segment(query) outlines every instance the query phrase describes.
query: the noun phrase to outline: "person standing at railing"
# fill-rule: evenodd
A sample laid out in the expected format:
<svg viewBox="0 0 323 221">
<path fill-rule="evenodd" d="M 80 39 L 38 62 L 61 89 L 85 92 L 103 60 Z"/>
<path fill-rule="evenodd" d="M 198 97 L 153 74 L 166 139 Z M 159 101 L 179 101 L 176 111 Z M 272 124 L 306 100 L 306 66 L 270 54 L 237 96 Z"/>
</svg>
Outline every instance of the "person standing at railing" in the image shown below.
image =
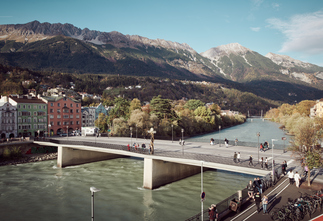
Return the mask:
<svg viewBox="0 0 323 221">
<path fill-rule="evenodd" d="M 252 198 L 252 199 L 255 197 L 253 197 L 255 186 L 253 182 L 251 181 L 253 180 L 250 180 L 248 185 L 247 186 L 248 193 L 249 199 Z"/>
<path fill-rule="evenodd" d="M 265 161 L 265 167 L 267 171 L 268 169 L 268 160 L 266 156 Z"/>
<path fill-rule="evenodd" d="M 208 208 L 209 212 L 209 220 L 212 221 L 216 221 L 214 220 L 218 219 L 218 214 L 217 209 L 215 204 L 212 204 L 210 208 Z"/>
<path fill-rule="evenodd" d="M 240 163 L 240 159 L 241 157 L 240 152 L 238 152 L 237 157 L 238 162 Z"/>
</svg>

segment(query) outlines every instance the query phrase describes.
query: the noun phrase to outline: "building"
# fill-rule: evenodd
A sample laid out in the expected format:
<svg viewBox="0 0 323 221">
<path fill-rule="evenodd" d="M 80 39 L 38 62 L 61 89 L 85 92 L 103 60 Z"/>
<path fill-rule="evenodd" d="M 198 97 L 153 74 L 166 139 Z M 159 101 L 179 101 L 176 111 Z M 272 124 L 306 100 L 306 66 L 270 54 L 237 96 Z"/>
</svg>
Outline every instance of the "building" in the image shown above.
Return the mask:
<svg viewBox="0 0 323 221">
<path fill-rule="evenodd" d="M 0 102 L 0 129 L 1 139 L 4 139 L 17 137 L 17 106 L 13 105 L 9 103 L 9 98 L 7 97 L 3 97 Z"/>
<path fill-rule="evenodd" d="M 83 107 L 81 108 L 82 116 L 82 127 L 94 127 L 95 123 L 95 113 L 96 107 Z"/>
<path fill-rule="evenodd" d="M 60 135 L 70 133 L 74 131 L 80 131 L 82 126 L 81 102 L 72 98 L 64 96 L 56 97 L 55 95 L 50 97 L 42 97 L 41 99 L 47 104 L 48 112 L 48 123 L 49 121 L 48 129 L 50 132 L 50 136 L 55 135 Z"/>
<path fill-rule="evenodd" d="M 36 136 L 34 137 L 40 136 L 44 136 L 47 132 L 47 106 L 45 102 L 39 98 L 28 95 L 10 95 L 8 98 L 9 103 L 13 106 L 17 106 L 17 129 L 18 137 L 24 136 L 25 137 Z M 3 99 L 8 99 L 3 97 L 1 99 L 0 101 L 4 101 Z"/>
<path fill-rule="evenodd" d="M 95 112 L 95 120 L 98 118 L 100 113 L 104 113 L 102 114 L 107 115 L 107 111 L 105 107 L 104 107 L 102 103 L 101 103 L 96 107 Z"/>
<path fill-rule="evenodd" d="M 316 104 L 311 108 L 310 109 L 310 115 L 311 119 L 313 117 L 318 117 L 323 118 L 323 98 L 321 99 L 316 101 Z"/>
</svg>

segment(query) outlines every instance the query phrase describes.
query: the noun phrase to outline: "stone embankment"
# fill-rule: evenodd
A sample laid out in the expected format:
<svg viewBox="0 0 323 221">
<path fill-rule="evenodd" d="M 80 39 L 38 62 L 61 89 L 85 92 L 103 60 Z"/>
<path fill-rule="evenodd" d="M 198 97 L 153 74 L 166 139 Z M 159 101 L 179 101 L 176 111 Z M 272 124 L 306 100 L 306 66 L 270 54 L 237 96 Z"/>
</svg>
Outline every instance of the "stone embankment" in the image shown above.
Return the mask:
<svg viewBox="0 0 323 221">
<path fill-rule="evenodd" d="M 25 155 L 15 159 L 9 159 L 1 158 L 0 161 L 0 166 L 12 165 L 28 163 L 37 162 L 41 161 L 57 159 L 57 153 L 46 153 L 42 154 L 39 154 Z"/>
</svg>

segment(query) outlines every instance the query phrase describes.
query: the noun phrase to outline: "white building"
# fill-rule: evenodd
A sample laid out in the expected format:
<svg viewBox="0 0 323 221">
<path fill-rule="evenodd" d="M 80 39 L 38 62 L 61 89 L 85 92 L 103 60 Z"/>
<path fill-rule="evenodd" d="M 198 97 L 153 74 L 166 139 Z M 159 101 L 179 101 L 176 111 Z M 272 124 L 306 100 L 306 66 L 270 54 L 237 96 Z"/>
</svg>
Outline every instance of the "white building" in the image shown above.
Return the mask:
<svg viewBox="0 0 323 221">
<path fill-rule="evenodd" d="M 2 102 L 6 100 L 2 99 L 0 102 L 0 129 L 1 139 L 4 139 L 13 137 L 17 137 L 17 106 L 10 104 L 9 101 L 4 102 Z"/>
</svg>

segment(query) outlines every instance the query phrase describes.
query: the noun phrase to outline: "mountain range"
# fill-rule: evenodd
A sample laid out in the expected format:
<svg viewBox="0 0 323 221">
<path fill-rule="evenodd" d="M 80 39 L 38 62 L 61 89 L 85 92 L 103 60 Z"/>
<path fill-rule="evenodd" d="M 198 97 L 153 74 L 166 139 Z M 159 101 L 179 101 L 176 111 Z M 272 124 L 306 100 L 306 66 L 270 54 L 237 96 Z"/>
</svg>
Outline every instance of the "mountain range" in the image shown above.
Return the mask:
<svg viewBox="0 0 323 221">
<path fill-rule="evenodd" d="M 297 95 L 297 100 L 304 99 L 317 99 L 322 97 L 323 67 L 293 59 L 287 56 L 270 53 L 264 56 L 237 43 L 233 43 L 212 48 L 202 53 L 198 53 L 187 44 L 168 41 L 161 39 L 150 39 L 136 35 L 124 35 L 118 32 L 103 32 L 77 28 L 71 24 L 59 24 L 41 23 L 37 21 L 23 24 L 0 25 L 0 64 L 10 66 L 17 66 L 34 70 L 74 73 L 113 74 L 137 76 L 150 76 L 179 79 L 200 80 L 223 83 L 235 88 L 251 92 L 261 96 L 275 100 L 283 100 L 292 102 L 296 99 L 293 95 Z"/>
</svg>

